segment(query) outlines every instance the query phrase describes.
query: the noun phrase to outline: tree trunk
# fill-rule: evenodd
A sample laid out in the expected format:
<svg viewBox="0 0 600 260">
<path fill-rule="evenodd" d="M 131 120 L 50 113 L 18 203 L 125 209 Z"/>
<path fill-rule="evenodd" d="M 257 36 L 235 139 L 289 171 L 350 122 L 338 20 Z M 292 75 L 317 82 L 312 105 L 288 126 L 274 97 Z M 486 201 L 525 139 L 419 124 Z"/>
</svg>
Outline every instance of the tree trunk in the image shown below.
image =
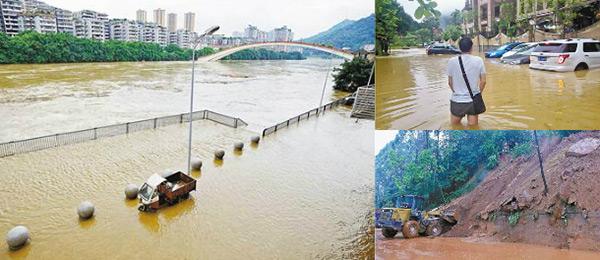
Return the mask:
<svg viewBox="0 0 600 260">
<path fill-rule="evenodd" d="M 547 183 L 545 177 L 543 166 L 543 163 L 539 146 L 539 144 L 536 130 L 534 130 L 534 137 L 536 145 L 538 159 L 540 167 L 541 174 L 544 185 L 544 196 L 546 196 L 548 191 Z"/>
</svg>

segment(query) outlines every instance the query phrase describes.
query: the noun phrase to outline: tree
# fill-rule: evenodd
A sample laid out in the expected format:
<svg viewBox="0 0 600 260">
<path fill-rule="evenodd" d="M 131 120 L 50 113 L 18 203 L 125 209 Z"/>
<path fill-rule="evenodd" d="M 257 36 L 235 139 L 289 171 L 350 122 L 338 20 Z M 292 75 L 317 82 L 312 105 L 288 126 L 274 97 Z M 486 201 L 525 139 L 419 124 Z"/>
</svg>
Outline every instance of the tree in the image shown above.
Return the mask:
<svg viewBox="0 0 600 260">
<path fill-rule="evenodd" d="M 415 10 L 415 15 L 414 13 L 415 18 L 419 20 L 423 18 L 432 17 L 440 17 L 442 13 L 435 9 L 438 7 L 437 2 L 436 2 L 432 0 L 415 0 L 419 3 L 419 7 Z M 416 1 L 414 0 L 408 0 L 411 1 Z"/>
<path fill-rule="evenodd" d="M 371 75 L 371 71 L 374 63 L 370 61 L 366 58 L 360 57 L 355 57 L 350 61 L 345 61 L 341 66 L 341 68 L 335 68 L 333 76 L 335 85 L 334 84 L 334 89 L 349 92 L 355 92 L 359 86 L 360 87 L 368 85 L 369 78 Z"/>
<path fill-rule="evenodd" d="M 451 40 L 456 41 L 462 36 L 462 31 L 460 27 L 456 25 L 450 25 L 448 26 L 447 26 L 443 34 L 443 37 L 445 41 Z"/>
<path fill-rule="evenodd" d="M 450 15 L 450 24 L 453 25 L 461 26 L 463 23 L 464 18 L 463 17 L 463 12 L 462 12 L 459 10 L 454 10 Z"/>
<path fill-rule="evenodd" d="M 399 23 L 399 19 L 397 15 L 398 10 L 394 6 L 395 0 L 376 0 L 376 49 L 377 55 L 389 55 L 389 47 L 391 43 L 397 35 L 397 31 Z"/>
</svg>

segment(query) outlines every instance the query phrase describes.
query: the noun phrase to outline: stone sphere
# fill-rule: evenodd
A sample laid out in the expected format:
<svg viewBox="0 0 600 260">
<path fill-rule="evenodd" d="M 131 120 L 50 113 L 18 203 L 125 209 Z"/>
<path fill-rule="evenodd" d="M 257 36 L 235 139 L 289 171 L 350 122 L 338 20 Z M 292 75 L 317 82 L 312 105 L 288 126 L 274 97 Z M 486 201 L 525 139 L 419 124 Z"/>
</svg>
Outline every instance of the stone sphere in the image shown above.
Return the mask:
<svg viewBox="0 0 600 260">
<path fill-rule="evenodd" d="M 257 144 L 260 142 L 260 136 L 255 136 L 251 137 L 251 142 Z"/>
<path fill-rule="evenodd" d="M 216 159 L 222 160 L 225 154 L 225 151 L 221 150 L 216 150 L 214 154 Z"/>
<path fill-rule="evenodd" d="M 137 198 L 139 189 L 138 189 L 137 185 L 133 184 L 128 184 L 125 189 L 125 192 L 126 198 L 132 200 Z"/>
<path fill-rule="evenodd" d="M 202 166 L 202 161 L 200 159 L 196 158 L 193 158 L 191 162 L 191 166 L 193 170 L 200 170 Z"/>
<path fill-rule="evenodd" d="M 84 219 L 88 219 L 92 217 L 94 214 L 95 207 L 94 206 L 91 202 L 87 201 L 83 201 L 79 206 L 77 211 L 80 218 Z"/>
<path fill-rule="evenodd" d="M 27 228 L 23 226 L 17 226 L 13 228 L 7 233 L 6 240 L 6 241 L 10 249 L 13 250 L 18 249 L 23 246 L 28 242 L 29 238 L 29 232 Z"/>
<path fill-rule="evenodd" d="M 235 150 L 241 151 L 243 149 L 244 145 L 244 143 L 242 142 L 236 142 L 234 145 Z"/>
</svg>

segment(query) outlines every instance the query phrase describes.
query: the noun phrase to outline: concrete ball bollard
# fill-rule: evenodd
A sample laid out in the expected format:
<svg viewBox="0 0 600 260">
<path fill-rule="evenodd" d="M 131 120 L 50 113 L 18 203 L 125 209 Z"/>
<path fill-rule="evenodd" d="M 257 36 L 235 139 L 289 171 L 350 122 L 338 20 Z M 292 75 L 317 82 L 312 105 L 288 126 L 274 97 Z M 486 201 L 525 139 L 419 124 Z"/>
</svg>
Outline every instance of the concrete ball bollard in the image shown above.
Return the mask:
<svg viewBox="0 0 600 260">
<path fill-rule="evenodd" d="M 15 250 L 20 248 L 26 244 L 29 240 L 30 239 L 29 234 L 29 232 L 27 228 L 23 226 L 17 226 L 13 228 L 7 233 L 6 240 L 10 250 Z"/>
<path fill-rule="evenodd" d="M 138 189 L 137 185 L 133 184 L 128 184 L 125 189 L 125 194 L 127 199 L 132 200 L 137 198 L 139 189 Z"/>
<path fill-rule="evenodd" d="M 239 151 L 243 150 L 244 144 L 243 142 L 238 142 L 234 144 L 234 149 L 238 151 Z"/>
<path fill-rule="evenodd" d="M 80 218 L 83 219 L 87 219 L 91 218 L 94 214 L 94 210 L 95 210 L 94 206 L 91 202 L 87 201 L 83 201 L 79 206 L 77 211 Z"/>
<path fill-rule="evenodd" d="M 252 137 L 251 138 L 251 142 L 255 144 L 258 144 L 260 141 L 260 136 L 254 136 Z"/>
<path fill-rule="evenodd" d="M 200 170 L 202 166 L 202 161 L 200 159 L 196 158 L 194 159 L 192 159 L 191 166 L 193 170 Z"/>
<path fill-rule="evenodd" d="M 216 150 L 218 151 L 215 151 L 214 155 L 216 159 L 222 160 L 225 154 L 225 151 L 221 150 Z"/>
</svg>

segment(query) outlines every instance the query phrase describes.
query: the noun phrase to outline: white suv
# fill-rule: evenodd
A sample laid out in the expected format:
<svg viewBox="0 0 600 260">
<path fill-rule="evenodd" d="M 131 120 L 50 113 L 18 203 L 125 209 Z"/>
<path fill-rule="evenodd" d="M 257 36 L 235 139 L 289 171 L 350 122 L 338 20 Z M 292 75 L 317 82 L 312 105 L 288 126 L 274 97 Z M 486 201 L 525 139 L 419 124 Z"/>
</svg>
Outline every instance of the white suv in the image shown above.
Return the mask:
<svg viewBox="0 0 600 260">
<path fill-rule="evenodd" d="M 600 68 L 600 41 L 591 39 L 568 39 L 566 40 L 556 40 L 541 42 L 533 51 L 530 56 L 530 68 L 535 69 L 555 71 L 563 72 L 589 69 Z"/>
</svg>

